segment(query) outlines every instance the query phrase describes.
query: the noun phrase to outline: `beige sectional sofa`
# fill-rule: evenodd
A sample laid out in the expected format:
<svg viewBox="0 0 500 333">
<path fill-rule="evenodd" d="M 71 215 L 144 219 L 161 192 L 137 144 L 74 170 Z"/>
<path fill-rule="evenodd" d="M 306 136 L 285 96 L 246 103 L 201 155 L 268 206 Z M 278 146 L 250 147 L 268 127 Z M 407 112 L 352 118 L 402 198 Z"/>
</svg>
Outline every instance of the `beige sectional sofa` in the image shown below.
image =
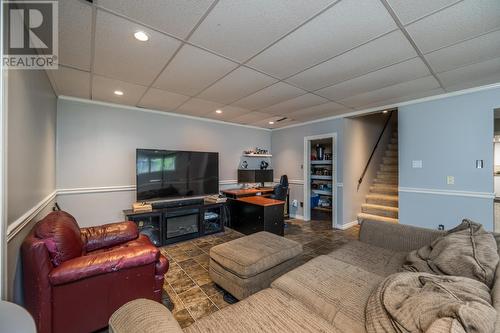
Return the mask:
<svg viewBox="0 0 500 333">
<path fill-rule="evenodd" d="M 369 222 L 365 222 L 361 225 L 359 241 L 353 241 L 327 255 L 319 256 L 280 277 L 268 288 L 202 319 L 182 331 L 166 308 L 156 309 L 154 318 L 143 318 L 147 315 L 151 316 L 151 312 L 148 308 L 149 301 L 144 300 L 141 305 L 129 303 L 116 312 L 110 320 L 110 331 L 115 333 L 130 332 L 149 332 L 144 327 L 154 327 L 154 332 L 304 332 L 365 332 L 365 307 L 371 293 L 385 277 L 397 271 L 403 263 L 408 252 L 429 244 L 443 232 L 403 225 Z M 492 293 L 493 305 L 498 312 L 500 308 L 500 274 L 498 268 Z M 498 319 L 495 332 L 500 332 Z M 163 316 L 157 312 L 164 312 Z"/>
</svg>

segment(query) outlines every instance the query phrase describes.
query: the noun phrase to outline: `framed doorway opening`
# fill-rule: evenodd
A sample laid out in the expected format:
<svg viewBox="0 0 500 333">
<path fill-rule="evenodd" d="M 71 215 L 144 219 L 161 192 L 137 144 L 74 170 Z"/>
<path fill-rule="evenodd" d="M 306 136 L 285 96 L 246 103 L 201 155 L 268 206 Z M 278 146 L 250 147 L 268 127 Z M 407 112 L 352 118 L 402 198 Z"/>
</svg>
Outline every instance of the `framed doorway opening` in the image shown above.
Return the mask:
<svg viewBox="0 0 500 333">
<path fill-rule="evenodd" d="M 304 179 L 304 193 L 303 216 L 305 221 L 309 221 L 316 216 L 320 216 L 324 219 L 331 219 L 332 228 L 336 228 L 338 216 L 337 175 L 337 156 L 338 152 L 337 141 L 337 132 L 325 134 L 304 137 L 304 161 L 303 165 Z"/>
</svg>

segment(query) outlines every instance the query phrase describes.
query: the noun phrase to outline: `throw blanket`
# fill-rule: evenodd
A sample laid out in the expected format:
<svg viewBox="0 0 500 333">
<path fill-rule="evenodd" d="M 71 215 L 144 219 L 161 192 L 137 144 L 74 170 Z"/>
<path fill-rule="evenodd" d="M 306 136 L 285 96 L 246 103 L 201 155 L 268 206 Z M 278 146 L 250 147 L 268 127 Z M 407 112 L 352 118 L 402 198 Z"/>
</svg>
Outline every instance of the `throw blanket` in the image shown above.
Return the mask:
<svg viewBox="0 0 500 333">
<path fill-rule="evenodd" d="M 496 241 L 491 233 L 486 232 L 481 225 L 466 219 L 464 219 L 460 225 L 455 228 L 450 230 L 443 236 L 437 239 L 430 245 L 415 251 L 410 252 L 402 269 L 407 271 L 416 272 L 425 272 L 440 275 L 450 275 L 467 277 L 475 279 L 484 283 L 491 288 L 493 284 L 495 270 L 499 260 Z"/>
<path fill-rule="evenodd" d="M 366 328 L 368 333 L 391 332 L 466 333 L 488 333 L 494 331 L 496 316 L 496 311 L 491 305 L 491 299 L 488 287 L 482 283 L 465 277 L 441 276 L 425 273 L 413 273 L 405 272 L 391 275 L 385 279 L 371 295 L 366 306 Z"/>
</svg>

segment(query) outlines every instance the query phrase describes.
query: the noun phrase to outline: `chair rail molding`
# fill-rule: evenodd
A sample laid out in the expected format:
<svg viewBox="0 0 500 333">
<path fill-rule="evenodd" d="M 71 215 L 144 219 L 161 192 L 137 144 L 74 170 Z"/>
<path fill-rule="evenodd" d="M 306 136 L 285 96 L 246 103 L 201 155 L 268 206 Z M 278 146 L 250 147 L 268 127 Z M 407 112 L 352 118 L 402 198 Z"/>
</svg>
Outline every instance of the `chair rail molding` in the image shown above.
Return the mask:
<svg viewBox="0 0 500 333">
<path fill-rule="evenodd" d="M 45 209 L 50 202 L 56 198 L 57 194 L 57 190 L 55 190 L 48 195 L 29 210 L 13 222 L 7 226 L 7 243 L 14 238 L 32 219 L 44 209 Z"/>
<path fill-rule="evenodd" d="M 421 188 L 403 187 L 399 187 L 398 190 L 399 192 L 410 193 L 428 194 L 439 195 L 451 196 L 470 197 L 474 198 L 493 199 L 495 198 L 495 192 L 483 192 L 465 191 L 449 190 L 435 189 Z"/>
</svg>

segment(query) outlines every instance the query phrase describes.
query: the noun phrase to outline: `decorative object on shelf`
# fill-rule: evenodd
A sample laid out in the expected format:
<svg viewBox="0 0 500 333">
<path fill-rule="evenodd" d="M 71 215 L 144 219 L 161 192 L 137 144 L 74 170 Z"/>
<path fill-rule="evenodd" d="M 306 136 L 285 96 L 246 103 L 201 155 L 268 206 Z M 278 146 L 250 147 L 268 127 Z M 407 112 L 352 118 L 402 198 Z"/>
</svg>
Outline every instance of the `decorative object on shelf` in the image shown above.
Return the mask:
<svg viewBox="0 0 500 333">
<path fill-rule="evenodd" d="M 246 155 L 269 155 L 269 154 L 268 150 L 259 148 L 260 147 L 257 147 L 253 150 L 245 150 L 244 153 Z"/>
<path fill-rule="evenodd" d="M 248 163 L 245 159 L 241 164 L 241 168 L 243 169 L 247 169 L 248 165 Z"/>
<path fill-rule="evenodd" d="M 262 170 L 266 170 L 269 166 L 269 163 L 265 161 L 261 161 L 260 165 L 260 169 Z"/>
<path fill-rule="evenodd" d="M 316 156 L 318 160 L 323 160 L 324 158 L 324 148 L 321 144 L 317 144 L 316 147 Z"/>
<path fill-rule="evenodd" d="M 324 156 L 324 160 L 332 160 L 332 154 L 330 153 L 325 153 Z"/>
<path fill-rule="evenodd" d="M 134 203 L 133 204 L 133 211 L 134 213 L 147 212 L 151 212 L 152 210 L 152 205 L 145 202 L 136 202 Z"/>
</svg>

